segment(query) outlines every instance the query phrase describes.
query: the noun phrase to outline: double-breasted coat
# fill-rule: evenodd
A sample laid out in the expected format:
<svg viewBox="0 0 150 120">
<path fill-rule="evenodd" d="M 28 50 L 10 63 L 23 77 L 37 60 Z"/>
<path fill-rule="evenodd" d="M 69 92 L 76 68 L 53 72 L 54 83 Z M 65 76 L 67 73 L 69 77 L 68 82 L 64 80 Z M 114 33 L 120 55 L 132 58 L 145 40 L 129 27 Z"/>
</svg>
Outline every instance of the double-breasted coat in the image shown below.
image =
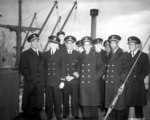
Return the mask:
<svg viewBox="0 0 150 120">
<path fill-rule="evenodd" d="M 61 78 L 65 78 L 66 73 L 65 60 L 63 56 L 64 55 L 62 51 L 60 50 L 56 50 L 55 54 L 53 55 L 51 55 L 50 49 L 49 51 L 45 52 L 44 57 L 44 70 L 45 80 L 46 86 L 59 86 L 60 82 L 61 82 Z"/>
<path fill-rule="evenodd" d="M 43 67 L 43 61 L 42 54 L 43 53 L 39 52 L 39 55 L 31 48 L 21 54 L 20 58 L 19 69 L 20 73 L 23 75 L 24 79 L 24 84 L 23 99 L 22 108 L 24 109 L 28 109 L 29 107 L 42 108 L 43 108 L 44 104 L 44 84 Z"/>
<path fill-rule="evenodd" d="M 79 100 L 81 105 L 84 106 L 99 106 L 101 102 L 100 95 L 100 78 L 103 72 L 103 67 L 102 62 L 94 51 L 95 50 L 91 50 L 89 54 L 86 55 L 85 51 L 80 54 L 78 61 L 79 69 L 79 73 L 80 77 L 79 79 L 80 89 L 80 93 L 79 91 L 80 96 Z"/>
<path fill-rule="evenodd" d="M 100 94 L 101 98 L 100 96 L 101 100 L 100 99 L 101 103 L 101 108 L 103 108 L 104 107 L 105 99 L 104 100 L 105 96 L 105 77 L 104 79 L 105 73 L 105 68 L 102 76 L 101 75 L 100 82 Z M 106 61 L 105 51 L 103 50 L 100 52 L 96 52 L 97 56 L 98 54 L 99 59 L 101 59 L 103 67 L 104 69 L 105 67 L 104 68 Z"/>
<path fill-rule="evenodd" d="M 63 52 L 59 49 L 56 50 L 52 55 L 51 50 L 51 48 L 49 51 L 45 52 L 44 57 L 44 74 L 45 78 L 46 92 L 46 111 L 48 118 L 48 120 L 51 120 L 53 117 L 53 110 L 55 110 L 55 113 L 57 120 L 61 120 L 61 89 L 59 87 L 60 83 L 63 82 L 64 82 L 65 74 L 65 63 L 63 55 Z"/>
<path fill-rule="evenodd" d="M 125 79 L 128 72 L 128 68 L 127 64 L 129 57 L 128 59 L 128 55 L 126 51 L 125 53 L 121 48 L 118 48 L 116 52 L 113 54 L 112 54 L 110 59 L 107 64 L 107 69 L 105 83 L 105 107 L 108 108 L 113 100 L 115 96 L 116 95 L 119 88 L 123 83 Z M 119 97 L 117 101 L 115 107 L 114 105 L 114 109 L 119 110 L 124 110 L 126 108 L 125 97 L 125 93 L 123 92 Z"/>
<path fill-rule="evenodd" d="M 146 97 L 146 93 L 144 81 L 144 78 L 148 75 L 149 71 L 149 59 L 147 54 L 143 52 L 142 52 L 140 56 L 131 73 L 128 80 L 127 79 L 126 86 L 126 97 L 127 105 L 131 106 L 142 105 L 146 105 L 147 102 Z M 140 51 L 138 51 L 132 58 L 131 53 L 129 53 L 130 57 L 130 62 L 129 60 L 130 67 L 132 67 L 137 58 L 140 53 Z"/>
<path fill-rule="evenodd" d="M 77 60 L 79 56 L 79 53 L 76 51 L 74 49 L 70 55 L 67 50 L 64 53 L 65 62 L 66 70 L 66 76 L 72 76 L 75 78 L 73 79 L 72 80 L 68 82 L 69 81 L 65 81 L 65 87 L 63 89 L 63 116 L 68 116 L 69 114 L 69 98 L 71 95 L 71 107 L 72 115 L 76 117 L 77 115 L 78 117 L 79 111 L 79 79 L 74 76 L 73 74 L 75 71 L 77 67 Z"/>
</svg>

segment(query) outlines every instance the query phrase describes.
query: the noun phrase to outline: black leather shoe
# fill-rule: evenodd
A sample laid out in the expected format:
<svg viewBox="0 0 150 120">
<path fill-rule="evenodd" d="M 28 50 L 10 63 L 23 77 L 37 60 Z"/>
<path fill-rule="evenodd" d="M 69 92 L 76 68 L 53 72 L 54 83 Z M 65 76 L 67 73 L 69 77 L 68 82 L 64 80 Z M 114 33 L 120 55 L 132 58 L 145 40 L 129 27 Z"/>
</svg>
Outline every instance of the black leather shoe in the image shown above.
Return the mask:
<svg viewBox="0 0 150 120">
<path fill-rule="evenodd" d="M 73 117 L 76 119 L 79 119 L 79 117 L 77 116 Z"/>
<path fill-rule="evenodd" d="M 66 119 L 67 117 L 68 116 L 63 116 L 63 119 Z"/>
</svg>

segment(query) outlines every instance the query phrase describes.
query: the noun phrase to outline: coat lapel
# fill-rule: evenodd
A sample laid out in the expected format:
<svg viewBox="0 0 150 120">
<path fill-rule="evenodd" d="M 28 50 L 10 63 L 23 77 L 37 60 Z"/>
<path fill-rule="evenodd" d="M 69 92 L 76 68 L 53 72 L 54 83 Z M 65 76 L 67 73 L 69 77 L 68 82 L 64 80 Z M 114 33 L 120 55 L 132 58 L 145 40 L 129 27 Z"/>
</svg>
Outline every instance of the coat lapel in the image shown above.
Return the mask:
<svg viewBox="0 0 150 120">
<path fill-rule="evenodd" d="M 121 55 L 122 51 L 121 47 L 120 49 L 119 47 L 115 54 L 111 53 L 111 57 L 110 61 L 114 61 L 115 60 Z"/>
<path fill-rule="evenodd" d="M 32 56 L 37 57 L 38 56 L 35 51 L 31 48 L 30 47 L 29 51 Z"/>
</svg>

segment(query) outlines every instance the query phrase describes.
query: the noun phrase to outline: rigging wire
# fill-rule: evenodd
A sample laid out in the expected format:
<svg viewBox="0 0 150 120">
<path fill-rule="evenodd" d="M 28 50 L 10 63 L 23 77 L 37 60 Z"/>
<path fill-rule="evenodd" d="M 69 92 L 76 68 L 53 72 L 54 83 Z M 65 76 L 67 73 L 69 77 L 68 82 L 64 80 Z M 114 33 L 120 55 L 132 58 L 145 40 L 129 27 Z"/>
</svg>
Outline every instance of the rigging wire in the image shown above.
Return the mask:
<svg viewBox="0 0 150 120">
<path fill-rule="evenodd" d="M 80 18 L 77 10 L 77 19 L 78 23 L 79 27 L 78 25 L 79 29 L 79 35 L 80 37 L 82 32 L 81 29 Z"/>
<path fill-rule="evenodd" d="M 72 32 L 75 26 L 76 20 L 76 7 L 75 9 L 73 21 L 71 32 L 72 35 Z"/>
<path fill-rule="evenodd" d="M 8 44 L 8 38 L 11 36 L 12 32 L 10 32 L 6 35 L 8 36 L 6 38 L 5 36 L 4 43 L 1 47 L 0 45 L 0 50 L 3 46 L 4 49 L 7 42 Z"/>
</svg>

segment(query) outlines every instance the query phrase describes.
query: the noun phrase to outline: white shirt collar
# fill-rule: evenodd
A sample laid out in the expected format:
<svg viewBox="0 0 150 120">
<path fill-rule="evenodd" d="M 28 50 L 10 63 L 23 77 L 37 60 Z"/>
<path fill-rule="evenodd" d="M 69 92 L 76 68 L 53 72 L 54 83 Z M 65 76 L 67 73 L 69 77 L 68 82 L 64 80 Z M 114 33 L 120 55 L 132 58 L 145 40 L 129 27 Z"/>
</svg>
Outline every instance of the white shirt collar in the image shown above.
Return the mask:
<svg viewBox="0 0 150 120">
<path fill-rule="evenodd" d="M 116 52 L 118 49 L 119 48 L 116 49 L 112 52 L 116 53 Z"/>
<path fill-rule="evenodd" d="M 130 52 L 135 54 L 134 55 L 138 52 L 138 49 L 137 48 L 134 52 Z"/>
<path fill-rule="evenodd" d="M 36 49 L 32 47 L 30 48 L 34 50 L 33 51 L 37 52 L 39 50 L 37 49 Z"/>
</svg>

